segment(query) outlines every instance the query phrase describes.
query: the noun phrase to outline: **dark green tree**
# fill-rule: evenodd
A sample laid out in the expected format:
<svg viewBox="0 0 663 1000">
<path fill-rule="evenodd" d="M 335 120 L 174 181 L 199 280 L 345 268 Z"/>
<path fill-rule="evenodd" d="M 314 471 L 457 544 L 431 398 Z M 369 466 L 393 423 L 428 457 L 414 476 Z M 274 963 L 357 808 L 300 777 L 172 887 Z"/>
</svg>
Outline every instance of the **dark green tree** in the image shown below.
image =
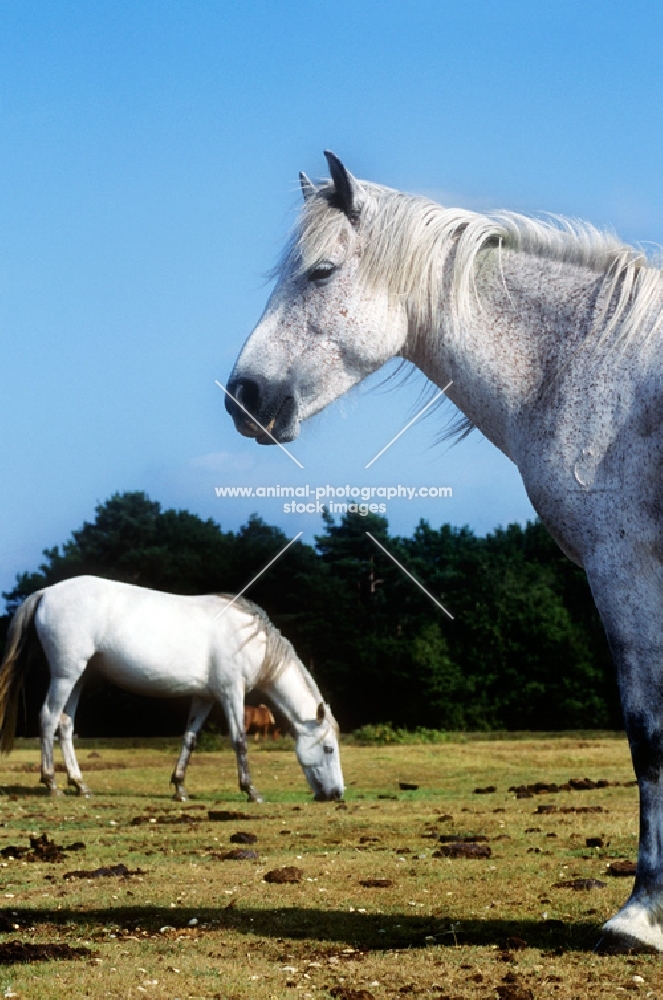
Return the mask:
<svg viewBox="0 0 663 1000">
<path fill-rule="evenodd" d="M 287 546 L 288 536 L 254 514 L 237 532 L 224 532 L 217 524 L 185 511 L 165 510 L 141 492 L 116 494 L 97 507 L 94 522 L 83 524 L 62 547 L 47 549 L 38 571 L 22 573 L 6 599 L 9 613 L 31 592 L 71 576 L 89 573 L 176 593 L 238 592 L 254 580 L 246 595 L 265 609 L 312 671 L 345 730 L 368 722 L 453 729 L 545 729 L 620 726 L 621 714 L 607 646 L 583 571 L 568 561 L 540 523 L 507 526 L 479 539 L 468 528 L 432 527 L 422 520 L 410 538 L 390 537 L 386 518 L 347 513 L 337 522 L 326 513 L 315 549 L 298 541 L 289 547 L 266 573 L 260 571 Z M 126 731 L 146 732 L 145 719 L 152 720 L 153 731 L 176 731 L 183 725 L 184 705 L 175 712 L 151 699 L 141 704 L 127 694 L 90 687 L 81 704 L 79 730 L 101 732 L 112 712 L 124 721 Z M 401 570 L 405 568 L 454 615 L 451 621 Z M 400 562 L 400 568 L 367 536 L 369 531 Z M 33 717 L 38 706 L 36 688 L 28 694 Z"/>
</svg>

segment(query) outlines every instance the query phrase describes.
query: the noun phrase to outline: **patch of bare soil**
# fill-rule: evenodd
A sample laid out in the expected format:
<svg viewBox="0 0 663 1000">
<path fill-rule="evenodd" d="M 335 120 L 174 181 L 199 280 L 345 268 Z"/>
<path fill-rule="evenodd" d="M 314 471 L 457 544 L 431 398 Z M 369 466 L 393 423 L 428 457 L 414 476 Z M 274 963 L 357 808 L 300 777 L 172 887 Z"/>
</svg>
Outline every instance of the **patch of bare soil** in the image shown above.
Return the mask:
<svg viewBox="0 0 663 1000">
<path fill-rule="evenodd" d="M 595 780 L 585 777 L 583 778 L 572 778 L 562 784 L 539 781 L 530 784 L 515 786 L 510 786 L 508 790 L 515 793 L 517 798 L 527 798 L 542 794 L 556 794 L 563 791 L 584 791 L 600 789 L 611 787 L 630 787 L 638 783 L 634 781 L 621 782 L 604 779 Z"/>
<path fill-rule="evenodd" d="M 303 870 L 294 866 L 286 866 L 267 872 L 264 876 L 264 881 L 273 884 L 294 884 L 302 881 L 304 874 Z"/>
<path fill-rule="evenodd" d="M 467 842 L 462 841 L 442 845 L 438 851 L 433 852 L 432 857 L 440 858 L 444 857 L 449 858 L 466 858 L 470 859 L 491 858 L 491 848 L 486 844 L 481 844 L 474 841 Z"/>
<path fill-rule="evenodd" d="M 488 837 L 484 835 L 439 835 L 438 839 L 440 843 L 473 843 L 486 842 L 488 841 Z"/>
<path fill-rule="evenodd" d="M 388 888 L 394 885 L 393 880 L 388 878 L 365 878 L 358 881 L 363 886 L 369 888 Z"/>
<path fill-rule="evenodd" d="M 578 878 L 574 879 L 564 880 L 553 884 L 553 888 L 567 888 L 576 891 L 590 891 L 596 888 L 605 888 L 608 884 L 599 880 L 590 878 Z"/>
<path fill-rule="evenodd" d="M 258 860 L 259 858 L 258 852 L 250 849 L 244 849 L 238 848 L 222 853 L 214 855 L 218 860 Z"/>
<path fill-rule="evenodd" d="M 482 795 L 495 793 L 497 790 L 496 786 L 492 785 L 482 787 L 478 787 L 473 790 L 473 794 L 480 794 Z"/>
<path fill-rule="evenodd" d="M 338 1000 L 373 1000 L 374 996 L 369 990 L 362 988 L 356 989 L 351 987 L 341 986 L 335 986 L 330 989 L 330 995 Z"/>
<path fill-rule="evenodd" d="M 257 835 L 246 831 L 238 831 L 231 835 L 229 839 L 231 843 L 246 844 L 255 844 L 258 840 Z"/>
<path fill-rule="evenodd" d="M 500 1000 L 534 1000 L 534 995 L 531 989 L 524 984 L 516 973 L 507 973 L 502 984 L 498 985 L 495 989 Z"/>
<path fill-rule="evenodd" d="M 126 878 L 148 874 L 143 870 L 139 868 L 132 871 L 122 863 L 112 866 L 103 866 L 94 870 L 75 870 L 64 873 L 63 878 L 67 880 L 78 878 L 79 879 L 91 879 L 103 877 L 121 877 Z"/>
<path fill-rule="evenodd" d="M 534 815 L 545 815 L 557 812 L 564 814 L 578 814 L 601 813 L 606 812 L 602 806 L 578 806 L 558 807 L 552 803 L 545 805 L 539 805 L 535 811 Z"/>
<path fill-rule="evenodd" d="M 17 940 L 0 943 L 0 964 L 5 965 L 43 961 L 66 960 L 86 958 L 92 955 L 92 951 L 85 947 L 78 947 L 74 948 L 65 943 L 49 944 L 41 944 L 25 943 Z"/>
<path fill-rule="evenodd" d="M 256 817 L 243 812 L 224 810 L 208 810 L 208 819 L 211 821 L 222 822 L 255 819 Z"/>
<path fill-rule="evenodd" d="M 172 812 L 156 816 L 143 815 L 134 817 L 131 821 L 131 826 L 137 826 L 145 824 L 164 824 L 169 825 L 184 824 L 188 825 L 202 821 L 202 816 L 194 816 L 188 813 L 176 813 Z"/>
</svg>

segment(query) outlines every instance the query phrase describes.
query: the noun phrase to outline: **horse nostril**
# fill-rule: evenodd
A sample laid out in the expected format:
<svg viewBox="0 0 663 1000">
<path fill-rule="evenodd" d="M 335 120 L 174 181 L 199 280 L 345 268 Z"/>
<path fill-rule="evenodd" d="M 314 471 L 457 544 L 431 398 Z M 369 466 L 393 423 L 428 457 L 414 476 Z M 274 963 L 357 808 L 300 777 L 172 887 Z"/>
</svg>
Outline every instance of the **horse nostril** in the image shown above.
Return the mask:
<svg viewBox="0 0 663 1000">
<path fill-rule="evenodd" d="M 225 405 L 228 412 L 233 416 L 247 416 L 245 409 L 253 417 L 260 409 L 260 389 L 258 383 L 251 379 L 235 379 L 228 384 Z M 237 406 L 239 402 L 245 410 Z"/>
</svg>

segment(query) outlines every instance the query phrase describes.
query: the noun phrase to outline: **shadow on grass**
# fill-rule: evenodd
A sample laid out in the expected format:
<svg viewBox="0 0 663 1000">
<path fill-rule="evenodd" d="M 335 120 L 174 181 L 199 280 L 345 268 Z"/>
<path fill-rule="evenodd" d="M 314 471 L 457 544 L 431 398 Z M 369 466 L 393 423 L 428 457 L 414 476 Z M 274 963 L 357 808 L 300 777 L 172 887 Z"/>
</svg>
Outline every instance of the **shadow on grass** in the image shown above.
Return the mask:
<svg viewBox="0 0 663 1000">
<path fill-rule="evenodd" d="M 452 947 L 459 945 L 494 946 L 505 950 L 526 945 L 544 951 L 591 952 L 600 936 L 600 924 L 593 922 L 564 923 L 556 920 L 452 920 L 448 917 L 420 917 L 404 913 L 374 914 L 298 907 L 276 908 L 246 908 L 231 905 L 226 907 L 188 908 L 169 909 L 149 906 L 51 909 L 21 908 L 0 910 L 0 926 L 7 928 L 16 923 L 20 929 L 50 925 L 77 927 L 89 934 L 102 930 L 122 936 L 140 930 L 141 934 L 161 934 L 163 928 L 186 929 L 193 918 L 197 919 L 196 934 L 214 930 L 230 930 L 244 934 L 277 939 L 305 939 L 311 942 L 348 945 L 361 950 L 382 950 L 429 947 L 433 944 Z"/>
<path fill-rule="evenodd" d="M 44 784 L 36 783 L 29 786 L 23 785 L 11 785 L 3 784 L 0 788 L 0 794 L 11 796 L 19 797 L 39 797 L 45 800 L 50 800 L 51 797 L 47 791 Z"/>
<path fill-rule="evenodd" d="M 104 801 L 110 799 L 123 801 L 129 799 L 171 803 L 176 802 L 172 787 L 164 781 L 164 789 L 158 792 L 134 790 L 129 792 L 122 790 L 93 788 L 91 797 L 99 806 L 103 806 Z M 62 796 L 51 796 L 44 784 L 36 780 L 34 785 L 6 784 L 0 785 L 0 802 L 3 795 L 16 797 L 41 798 L 45 802 L 62 800 Z M 218 792 L 190 793 L 187 801 L 207 806 L 217 803 L 228 803 L 237 807 L 244 805 L 253 807 L 255 804 L 248 801 L 246 796 L 241 793 L 227 793 L 224 789 Z M 74 787 L 67 785 L 66 779 L 58 774 L 58 786 L 64 796 L 74 799 L 78 798 L 83 802 L 87 801 L 85 797 L 80 796 Z M 303 797 L 292 802 L 305 802 Z M 177 802 L 181 806 L 186 809 L 186 803 Z"/>
</svg>

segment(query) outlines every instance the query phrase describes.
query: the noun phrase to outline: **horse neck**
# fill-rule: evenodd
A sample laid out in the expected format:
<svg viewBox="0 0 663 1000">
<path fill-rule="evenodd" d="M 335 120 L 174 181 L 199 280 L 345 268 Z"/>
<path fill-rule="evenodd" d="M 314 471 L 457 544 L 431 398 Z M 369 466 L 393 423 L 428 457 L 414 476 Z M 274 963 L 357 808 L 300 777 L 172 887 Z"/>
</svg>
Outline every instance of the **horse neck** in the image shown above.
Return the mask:
<svg viewBox="0 0 663 1000">
<path fill-rule="evenodd" d="M 589 330 L 591 306 L 603 275 L 579 266 L 519 252 L 490 249 L 481 253 L 477 259 L 472 297 L 465 315 L 458 320 L 450 311 L 453 258 L 447 257 L 436 326 L 410 339 L 413 346 L 405 354 L 434 382 L 441 387 L 454 380 L 447 394 L 469 420 L 504 453 L 514 460 L 515 423 L 527 408 L 528 402 L 538 397 L 544 383 L 552 378 Z"/>
<path fill-rule="evenodd" d="M 267 684 L 262 684 L 261 688 L 271 699 L 277 707 L 287 718 L 296 727 L 315 719 L 318 700 L 308 681 L 301 664 L 294 658 L 289 660 L 285 668 L 277 672 L 276 677 Z"/>
</svg>

